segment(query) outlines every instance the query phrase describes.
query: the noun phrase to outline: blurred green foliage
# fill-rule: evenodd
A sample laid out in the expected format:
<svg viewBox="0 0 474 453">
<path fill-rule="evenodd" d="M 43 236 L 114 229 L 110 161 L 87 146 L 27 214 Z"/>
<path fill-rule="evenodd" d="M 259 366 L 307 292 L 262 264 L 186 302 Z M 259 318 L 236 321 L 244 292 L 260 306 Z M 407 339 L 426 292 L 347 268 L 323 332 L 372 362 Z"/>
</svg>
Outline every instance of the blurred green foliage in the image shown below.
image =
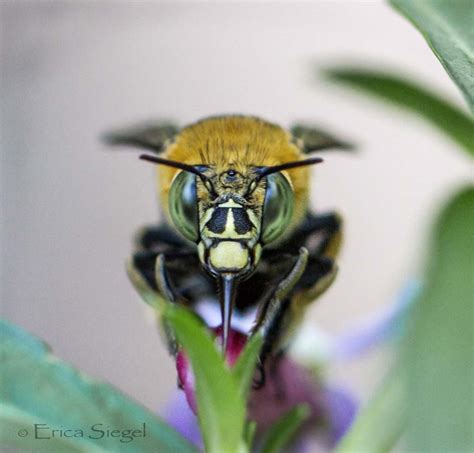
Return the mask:
<svg viewBox="0 0 474 453">
<path fill-rule="evenodd" d="M 404 396 L 404 378 L 403 373 L 399 371 L 391 373 L 376 392 L 373 398 L 360 413 L 349 432 L 342 440 L 337 447 L 337 452 L 340 453 L 362 452 L 367 453 L 377 453 L 389 451 L 398 440 L 405 426 L 406 414 L 406 402 Z"/>
<path fill-rule="evenodd" d="M 72 452 L 139 451 L 159 451 L 164 453 L 193 452 L 197 450 L 159 418 L 109 385 L 86 376 L 77 370 L 53 356 L 45 344 L 21 329 L 5 321 L 0 321 L 1 384 L 0 389 L 0 444 L 4 447 L 15 447 L 22 451 Z M 144 422 L 146 426 L 146 437 L 135 437 L 130 441 L 115 437 L 89 438 L 89 433 L 94 437 L 101 435 L 90 431 L 91 426 L 99 423 L 103 426 L 96 429 L 116 429 L 120 430 L 141 429 Z M 34 424 L 44 424 L 52 429 L 81 429 L 85 432 L 83 437 L 74 437 L 56 436 L 48 440 L 35 439 Z M 43 430 L 38 432 L 40 437 L 49 437 L 52 433 L 43 426 Z M 22 430 L 27 430 L 27 435 L 23 438 L 18 433 Z"/>
<path fill-rule="evenodd" d="M 407 444 L 412 451 L 474 451 L 474 365 L 473 361 L 474 331 L 474 187 L 461 188 L 443 209 L 435 224 L 426 273 L 423 291 L 415 307 L 411 327 L 403 345 L 402 364 L 407 369 Z"/>
<path fill-rule="evenodd" d="M 473 367 L 474 325 L 474 188 L 472 184 L 457 191 L 447 202 L 434 222 L 431 241 L 426 259 L 422 293 L 417 300 L 408 322 L 408 333 L 401 343 L 401 348 L 396 369 L 361 413 L 351 429 L 339 446 L 340 452 L 359 451 L 369 452 L 388 451 L 399 441 L 401 433 L 405 432 L 404 442 L 408 451 L 474 451 L 474 371 Z M 474 105 L 474 6 L 471 0 L 444 1 L 440 0 L 391 0 L 392 4 L 418 27 L 449 74 L 462 92 L 472 109 Z M 391 74 L 359 68 L 341 67 L 328 70 L 325 75 L 334 81 L 354 88 L 415 113 L 449 136 L 470 155 L 474 154 L 474 123 L 472 119 L 446 100 L 414 83 Z"/>
<path fill-rule="evenodd" d="M 473 119 L 452 103 L 418 84 L 396 75 L 362 68 L 340 66 L 328 69 L 323 73 L 329 80 L 355 89 L 361 92 L 390 103 L 416 115 L 434 126 L 472 156 L 474 155 L 474 123 Z"/>
</svg>

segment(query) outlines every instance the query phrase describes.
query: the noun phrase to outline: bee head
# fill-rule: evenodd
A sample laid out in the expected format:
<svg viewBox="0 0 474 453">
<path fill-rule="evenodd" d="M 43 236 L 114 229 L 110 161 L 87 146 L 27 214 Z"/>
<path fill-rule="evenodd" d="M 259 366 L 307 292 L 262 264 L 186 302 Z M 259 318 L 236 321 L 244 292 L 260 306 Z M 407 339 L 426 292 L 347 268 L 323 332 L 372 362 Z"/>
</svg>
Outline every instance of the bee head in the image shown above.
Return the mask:
<svg viewBox="0 0 474 453">
<path fill-rule="evenodd" d="M 271 167 L 251 167 L 244 173 L 230 166 L 222 171 L 217 171 L 214 166 L 197 165 L 193 166 L 160 158 L 155 156 L 143 155 L 142 159 L 156 163 L 175 167 L 180 169 L 172 181 L 169 193 L 169 212 L 174 225 L 184 237 L 197 244 L 199 257 L 203 267 L 211 274 L 219 278 L 223 274 L 230 274 L 241 279 L 250 275 L 258 264 L 263 247 L 280 239 L 287 230 L 292 219 L 294 204 L 294 194 L 291 182 L 284 172 L 288 169 L 319 163 L 323 159 L 315 158 L 291 162 Z"/>
<path fill-rule="evenodd" d="M 159 190 L 165 213 L 181 234 L 195 244 L 202 267 L 218 281 L 220 302 L 222 313 L 222 338 L 225 351 L 228 336 L 233 303 L 238 282 L 248 277 L 257 267 L 264 247 L 268 245 L 275 247 L 304 219 L 308 194 L 309 172 L 304 169 L 291 169 L 320 162 L 319 158 L 300 160 L 304 154 L 333 147 L 347 148 L 348 145 L 315 128 L 299 125 L 287 131 L 276 125 L 255 117 L 240 115 L 225 115 L 205 119 L 180 129 L 169 123 L 156 123 L 111 133 L 104 137 L 109 144 L 134 146 L 153 152 L 154 156 L 144 155 L 143 159 L 165 166 L 159 170 Z"/>
</svg>

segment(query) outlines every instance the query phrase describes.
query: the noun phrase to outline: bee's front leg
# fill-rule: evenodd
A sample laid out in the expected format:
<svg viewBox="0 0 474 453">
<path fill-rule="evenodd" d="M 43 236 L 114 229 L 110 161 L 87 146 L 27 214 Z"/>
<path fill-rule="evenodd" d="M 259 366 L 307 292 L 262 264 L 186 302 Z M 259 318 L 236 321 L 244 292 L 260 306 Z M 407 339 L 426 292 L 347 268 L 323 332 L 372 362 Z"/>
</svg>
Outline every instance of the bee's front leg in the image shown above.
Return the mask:
<svg viewBox="0 0 474 453">
<path fill-rule="evenodd" d="M 165 266 L 165 258 L 163 254 L 159 254 L 155 260 L 155 267 L 154 278 L 156 286 L 151 286 L 149 281 L 144 275 L 143 270 L 136 266 L 136 257 L 132 258 L 127 264 L 127 272 L 132 283 L 142 297 L 156 312 L 158 321 L 163 326 L 164 338 L 168 347 L 170 354 L 175 355 L 178 349 L 176 338 L 172 331 L 162 317 L 162 313 L 166 303 L 176 303 L 177 297 L 170 284 Z"/>
<path fill-rule="evenodd" d="M 294 288 L 300 279 L 304 272 L 308 261 L 308 251 L 303 246 L 300 250 L 295 262 L 290 271 L 279 283 L 268 291 L 261 299 L 258 303 L 259 309 L 256 319 L 256 323 L 252 330 L 252 335 L 257 332 L 261 332 L 264 338 L 263 344 L 260 357 L 262 362 L 265 358 L 275 347 L 279 336 L 279 332 L 284 331 L 283 325 L 286 321 L 286 314 L 291 302 L 290 293 Z"/>
<path fill-rule="evenodd" d="M 165 254 L 160 254 L 156 256 L 155 267 L 155 279 L 158 289 L 159 293 L 162 294 L 169 303 L 174 303 L 177 301 L 177 297 L 170 283 L 165 267 Z"/>
<path fill-rule="evenodd" d="M 160 223 L 162 224 L 145 226 L 140 229 L 136 232 L 134 241 L 137 249 L 140 250 L 159 250 L 163 249 L 167 251 L 169 249 L 189 249 L 189 248 L 186 242 L 176 234 L 176 232 L 165 223 Z"/>
</svg>

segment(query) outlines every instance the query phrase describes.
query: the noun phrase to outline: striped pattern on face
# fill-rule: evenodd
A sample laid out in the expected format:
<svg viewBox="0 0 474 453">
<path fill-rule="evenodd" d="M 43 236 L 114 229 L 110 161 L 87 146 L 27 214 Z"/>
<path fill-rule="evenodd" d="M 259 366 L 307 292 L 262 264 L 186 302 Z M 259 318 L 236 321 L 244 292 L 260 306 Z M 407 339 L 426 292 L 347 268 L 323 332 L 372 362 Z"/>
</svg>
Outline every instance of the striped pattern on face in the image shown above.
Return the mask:
<svg viewBox="0 0 474 453">
<path fill-rule="evenodd" d="M 260 228 L 260 224 L 259 220 L 252 209 L 247 209 L 232 200 L 226 202 L 206 210 L 201 222 L 203 235 L 209 238 L 230 239 L 238 240 L 243 239 L 254 239 L 258 238 Z"/>
</svg>

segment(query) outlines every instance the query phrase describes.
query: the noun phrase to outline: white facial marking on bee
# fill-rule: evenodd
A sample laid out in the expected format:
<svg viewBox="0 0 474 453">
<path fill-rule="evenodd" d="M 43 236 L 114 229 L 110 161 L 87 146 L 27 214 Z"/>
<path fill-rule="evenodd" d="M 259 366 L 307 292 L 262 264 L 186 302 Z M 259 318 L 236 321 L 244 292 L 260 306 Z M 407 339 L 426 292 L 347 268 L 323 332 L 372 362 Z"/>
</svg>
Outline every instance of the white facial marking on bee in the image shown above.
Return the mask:
<svg viewBox="0 0 474 453">
<path fill-rule="evenodd" d="M 219 271 L 239 271 L 247 266 L 249 259 L 248 249 L 242 246 L 239 242 L 231 241 L 220 241 L 217 245 L 211 248 L 209 254 L 209 261 L 213 268 Z"/>
</svg>

